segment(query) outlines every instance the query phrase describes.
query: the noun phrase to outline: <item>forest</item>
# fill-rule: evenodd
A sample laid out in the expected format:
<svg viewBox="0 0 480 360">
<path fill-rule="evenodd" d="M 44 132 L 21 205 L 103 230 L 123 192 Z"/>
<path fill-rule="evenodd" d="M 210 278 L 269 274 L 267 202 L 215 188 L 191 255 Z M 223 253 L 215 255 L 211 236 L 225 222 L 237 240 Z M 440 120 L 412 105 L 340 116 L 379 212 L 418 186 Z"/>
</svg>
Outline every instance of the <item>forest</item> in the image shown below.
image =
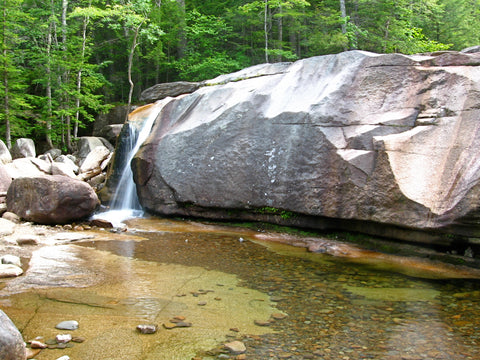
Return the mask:
<svg viewBox="0 0 480 360">
<path fill-rule="evenodd" d="M 0 71 L 0 137 L 9 148 L 17 137 L 31 137 L 48 148 L 56 147 L 68 151 L 73 149 L 76 137 L 81 135 L 98 114 L 117 104 L 134 104 L 143 90 L 157 83 L 177 81 L 199 81 L 263 62 L 281 62 L 356 49 L 382 53 L 401 53 L 408 54 L 460 49 L 480 44 L 480 0 L 164 0 L 2 0 Z"/>
</svg>

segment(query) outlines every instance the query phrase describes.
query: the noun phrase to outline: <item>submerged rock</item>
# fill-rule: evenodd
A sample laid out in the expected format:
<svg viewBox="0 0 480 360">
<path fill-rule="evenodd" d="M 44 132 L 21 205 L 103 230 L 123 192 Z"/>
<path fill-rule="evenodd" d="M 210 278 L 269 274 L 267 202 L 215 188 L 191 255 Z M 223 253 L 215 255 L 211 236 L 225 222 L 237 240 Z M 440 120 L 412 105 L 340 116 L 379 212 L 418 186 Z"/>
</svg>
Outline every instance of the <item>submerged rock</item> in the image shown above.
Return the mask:
<svg viewBox="0 0 480 360">
<path fill-rule="evenodd" d="M 137 325 L 137 327 L 136 328 L 139 333 L 144 334 L 153 334 L 157 332 L 158 326 L 153 324 L 140 324 L 142 325 Z"/>
<path fill-rule="evenodd" d="M 65 330 L 74 330 L 78 329 L 79 325 L 79 324 L 77 321 L 73 320 L 68 320 L 58 323 L 55 327 L 56 329 Z"/>
<path fill-rule="evenodd" d="M 191 94 L 171 100 L 160 112 L 150 136 L 133 160 L 133 170 L 140 200 L 143 206 L 152 212 L 169 215 L 190 215 L 214 218 L 234 218 L 260 220 L 320 228 L 339 227 L 409 240 L 450 242 L 442 233 L 451 233 L 462 236 L 475 236 L 478 231 L 478 199 L 480 195 L 480 157 L 477 150 L 480 145 L 480 54 L 452 52 L 430 56 L 382 55 L 361 51 L 352 51 L 339 54 L 311 58 L 280 66 L 262 65 L 215 80 Z M 427 231 L 438 235 L 412 234 L 412 230 Z"/>
</svg>

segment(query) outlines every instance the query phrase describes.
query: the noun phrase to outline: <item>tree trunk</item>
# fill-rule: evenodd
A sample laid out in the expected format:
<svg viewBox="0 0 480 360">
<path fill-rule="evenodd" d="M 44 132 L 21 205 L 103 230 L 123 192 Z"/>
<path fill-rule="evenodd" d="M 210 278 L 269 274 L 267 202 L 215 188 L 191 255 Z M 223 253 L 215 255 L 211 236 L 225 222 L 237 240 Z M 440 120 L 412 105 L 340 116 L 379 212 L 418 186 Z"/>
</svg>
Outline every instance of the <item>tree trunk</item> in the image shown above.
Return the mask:
<svg viewBox="0 0 480 360">
<path fill-rule="evenodd" d="M 264 30 L 265 50 L 265 62 L 268 63 L 269 61 L 268 51 L 269 47 L 268 30 L 268 0 L 264 0 Z"/>
<path fill-rule="evenodd" d="M 142 22 L 135 28 L 134 32 L 134 36 L 132 41 L 132 45 L 130 51 L 128 62 L 128 81 L 130 85 L 127 107 L 127 112 L 125 121 L 128 121 L 128 115 L 130 112 L 134 88 L 134 83 L 132 79 L 132 69 L 135 50 L 138 44 L 137 43 L 138 35 L 143 22 Z"/>
<path fill-rule="evenodd" d="M 279 7 L 279 11 L 280 15 L 278 19 L 278 48 L 279 50 L 283 50 L 283 15 L 282 17 L 283 11 L 281 4 Z M 277 58 L 277 61 L 280 62 L 283 60 L 282 56 L 280 53 Z"/>
<path fill-rule="evenodd" d="M 7 40 L 6 34 L 7 30 L 7 24 L 6 26 L 7 18 L 7 10 L 5 5 L 3 11 L 3 31 L 2 38 L 4 63 L 3 65 L 4 69 L 3 74 L 4 96 L 4 105 L 5 127 L 6 147 L 11 150 L 11 134 L 10 113 L 9 96 L 8 67 L 8 63 L 7 59 L 8 55 L 8 51 L 6 42 Z"/>
<path fill-rule="evenodd" d="M 47 78 L 46 91 L 47 103 L 46 126 L 46 139 L 47 145 L 51 148 L 53 148 L 52 138 L 51 137 L 52 125 L 51 120 L 52 122 L 52 85 L 51 62 L 51 56 L 53 24 L 52 25 L 52 21 L 49 26 L 47 37 L 47 59 L 46 72 Z"/>
<path fill-rule="evenodd" d="M 75 121 L 73 131 L 73 137 L 77 139 L 80 119 L 80 94 L 82 86 L 82 77 L 84 60 L 85 56 L 87 37 L 87 29 L 89 22 L 89 16 L 84 17 L 82 32 L 82 45 L 80 57 L 81 57 L 80 65 L 77 74 L 77 83 L 76 81 L 77 96 L 75 100 L 76 113 L 75 114 Z M 70 141 L 68 146 L 71 146 L 71 139 L 68 140 Z"/>
<path fill-rule="evenodd" d="M 177 48 L 177 55 L 179 59 L 183 58 L 185 54 L 187 43 L 185 32 L 186 23 L 185 20 L 185 0 L 176 0 L 181 10 L 182 15 L 181 13 L 182 18 L 180 19 L 179 28 L 179 40 Z"/>
<path fill-rule="evenodd" d="M 340 7 L 342 20 L 342 24 L 341 26 L 343 35 L 344 33 L 345 35 L 347 31 L 346 24 L 346 16 L 347 18 L 346 11 L 345 0 L 340 0 Z"/>
</svg>

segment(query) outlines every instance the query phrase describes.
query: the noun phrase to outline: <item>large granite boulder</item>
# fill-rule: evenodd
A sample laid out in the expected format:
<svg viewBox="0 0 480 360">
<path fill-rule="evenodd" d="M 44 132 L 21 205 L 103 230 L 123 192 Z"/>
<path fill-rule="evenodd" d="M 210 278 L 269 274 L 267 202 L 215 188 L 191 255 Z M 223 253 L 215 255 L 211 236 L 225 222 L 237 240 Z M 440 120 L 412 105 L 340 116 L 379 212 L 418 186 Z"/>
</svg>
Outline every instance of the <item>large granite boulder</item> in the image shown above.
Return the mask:
<svg viewBox="0 0 480 360">
<path fill-rule="evenodd" d="M 21 334 L 7 315 L 0 309 L 0 359 L 5 360 L 26 360 L 26 347 Z"/>
<path fill-rule="evenodd" d="M 20 178 L 14 179 L 7 192 L 7 207 L 8 211 L 15 213 L 25 220 L 43 224 L 61 224 L 77 220 L 91 215 L 99 204 L 98 198 L 91 186 L 84 182 L 79 180 L 60 175 L 44 175 L 46 176 Z"/>
<path fill-rule="evenodd" d="M 33 140 L 28 138 L 20 138 L 15 141 L 15 142 L 12 147 L 11 152 L 12 158 L 15 159 L 19 158 L 36 157 L 36 153 L 35 144 Z"/>
<path fill-rule="evenodd" d="M 479 236 L 480 161 L 480 54 L 448 52 L 429 56 L 383 55 L 360 51 L 310 58 L 288 64 L 258 66 L 208 81 L 208 85 L 189 95 L 171 100 L 160 112 L 150 136 L 132 161 L 140 202 L 150 212 L 172 215 L 191 215 L 215 218 L 258 219 L 321 228 L 333 227 L 368 232 L 410 240 L 448 242 L 458 236 L 466 238 Z"/>
</svg>

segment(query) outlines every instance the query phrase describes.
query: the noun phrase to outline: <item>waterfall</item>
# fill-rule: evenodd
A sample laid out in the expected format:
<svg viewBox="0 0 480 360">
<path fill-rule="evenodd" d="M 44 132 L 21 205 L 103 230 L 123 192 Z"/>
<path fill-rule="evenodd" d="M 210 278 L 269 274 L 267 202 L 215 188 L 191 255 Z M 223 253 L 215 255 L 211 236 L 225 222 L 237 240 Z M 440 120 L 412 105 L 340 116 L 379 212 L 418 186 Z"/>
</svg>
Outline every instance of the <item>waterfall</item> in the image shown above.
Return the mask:
<svg viewBox="0 0 480 360">
<path fill-rule="evenodd" d="M 133 174 L 131 168 L 131 162 L 133 158 L 150 133 L 154 122 L 165 105 L 172 99 L 168 98 L 152 104 L 147 105 L 136 110 L 129 115 L 129 121 L 124 125 L 128 128 L 128 133 L 123 135 L 126 141 L 124 151 L 126 155 L 126 159 L 122 162 L 123 168 L 119 169 L 120 179 L 116 187 L 111 203 L 109 211 L 97 214 L 92 218 L 100 218 L 109 221 L 116 227 L 122 226 L 123 221 L 131 218 L 143 216 L 144 212 L 137 196 L 136 185 L 133 179 Z"/>
</svg>

